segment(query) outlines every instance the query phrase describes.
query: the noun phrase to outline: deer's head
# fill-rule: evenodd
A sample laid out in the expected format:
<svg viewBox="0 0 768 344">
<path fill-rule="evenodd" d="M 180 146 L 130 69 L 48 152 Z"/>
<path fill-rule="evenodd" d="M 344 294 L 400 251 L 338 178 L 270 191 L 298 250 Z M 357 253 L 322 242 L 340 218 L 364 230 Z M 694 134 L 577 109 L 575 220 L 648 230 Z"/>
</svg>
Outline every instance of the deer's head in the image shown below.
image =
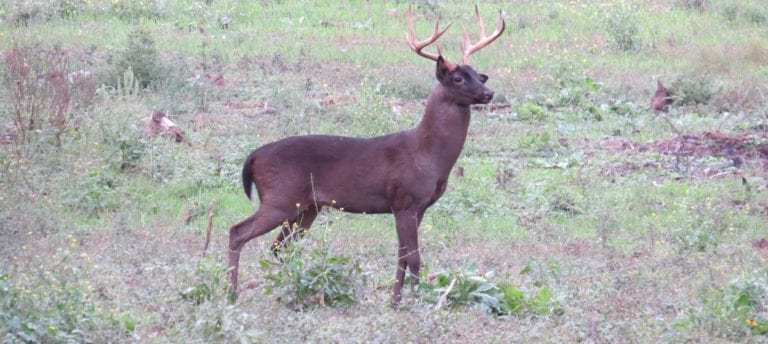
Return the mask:
<svg viewBox="0 0 768 344">
<path fill-rule="evenodd" d="M 449 62 L 443 55 L 439 44 L 436 44 L 437 54 L 426 52 L 422 49 L 435 42 L 448 30 L 450 23 L 443 30 L 439 30 L 439 18 L 437 19 L 433 33 L 429 38 L 417 42 L 414 26 L 414 21 L 411 8 L 407 11 L 408 30 L 406 34 L 407 43 L 412 50 L 421 56 L 436 61 L 436 78 L 458 104 L 466 105 L 477 104 L 487 104 L 492 100 L 494 93 L 483 84 L 489 79 L 486 75 L 478 73 L 469 65 L 469 56 L 488 45 L 499 37 L 506 27 L 500 12 L 497 27 L 493 34 L 486 36 L 485 27 L 476 5 L 475 11 L 480 29 L 480 40 L 473 44 L 468 34 L 464 33 L 461 46 L 463 66 Z"/>
<path fill-rule="evenodd" d="M 437 79 L 455 102 L 462 105 L 481 104 L 486 104 L 490 102 L 495 93 L 484 85 L 488 78 L 485 74 L 478 73 L 468 65 L 455 65 L 450 69 L 445 60 L 440 56 L 437 61 L 436 74 Z"/>
</svg>

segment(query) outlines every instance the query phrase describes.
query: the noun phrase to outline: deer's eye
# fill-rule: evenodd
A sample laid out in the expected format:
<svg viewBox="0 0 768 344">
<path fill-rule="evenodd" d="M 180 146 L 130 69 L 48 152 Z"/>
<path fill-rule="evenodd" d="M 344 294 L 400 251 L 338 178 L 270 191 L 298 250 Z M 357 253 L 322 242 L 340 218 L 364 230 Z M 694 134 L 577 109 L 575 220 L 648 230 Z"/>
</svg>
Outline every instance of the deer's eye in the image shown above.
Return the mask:
<svg viewBox="0 0 768 344">
<path fill-rule="evenodd" d="M 454 77 L 453 81 L 458 84 L 463 82 L 464 81 L 463 78 L 459 77 Z"/>
</svg>

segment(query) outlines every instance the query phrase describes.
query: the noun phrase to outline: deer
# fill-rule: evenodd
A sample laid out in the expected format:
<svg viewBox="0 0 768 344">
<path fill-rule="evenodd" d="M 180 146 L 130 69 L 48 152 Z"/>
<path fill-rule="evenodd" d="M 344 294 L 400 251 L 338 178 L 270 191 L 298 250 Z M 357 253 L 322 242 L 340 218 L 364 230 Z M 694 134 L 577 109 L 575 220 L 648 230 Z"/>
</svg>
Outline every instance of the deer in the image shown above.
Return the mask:
<svg viewBox="0 0 768 344">
<path fill-rule="evenodd" d="M 394 214 L 397 243 L 397 267 L 392 293 L 392 306 L 400 303 L 407 268 L 410 273 L 412 290 L 418 286 L 421 263 L 418 239 L 418 229 L 426 210 L 438 200 L 446 190 L 449 175 L 464 146 L 470 122 L 470 107 L 475 104 L 489 104 L 495 93 L 485 86 L 488 76 L 476 72 L 469 64 L 469 56 L 492 43 L 504 32 L 505 24 L 500 10 L 495 32 L 488 36 L 477 6 L 474 12 L 480 28 L 480 39 L 474 44 L 465 32 L 461 43 L 462 65 L 451 63 L 442 54 L 440 45 L 436 44 L 437 54 L 423 50 L 437 41 L 450 28 L 450 23 L 441 30 L 438 16 L 432 36 L 420 41 L 416 38 L 413 13 L 408 8 L 406 42 L 413 52 L 436 63 L 435 76 L 438 83 L 428 98 L 422 117 L 416 127 L 383 136 L 368 138 L 322 135 L 293 136 L 263 145 L 248 155 L 243 165 L 242 182 L 246 196 L 252 200 L 252 185 L 256 186 L 260 204 L 254 214 L 229 228 L 229 261 L 232 297 L 237 298 L 238 270 L 241 250 L 247 242 L 280 227 L 280 232 L 271 247 L 276 256 L 297 231 L 307 231 L 323 207 L 332 207 L 344 212 L 364 214 Z"/>
<path fill-rule="evenodd" d="M 654 95 L 651 100 L 651 110 L 658 112 L 667 112 L 674 101 L 670 90 L 663 85 L 660 79 L 657 82 L 657 89 Z"/>
</svg>

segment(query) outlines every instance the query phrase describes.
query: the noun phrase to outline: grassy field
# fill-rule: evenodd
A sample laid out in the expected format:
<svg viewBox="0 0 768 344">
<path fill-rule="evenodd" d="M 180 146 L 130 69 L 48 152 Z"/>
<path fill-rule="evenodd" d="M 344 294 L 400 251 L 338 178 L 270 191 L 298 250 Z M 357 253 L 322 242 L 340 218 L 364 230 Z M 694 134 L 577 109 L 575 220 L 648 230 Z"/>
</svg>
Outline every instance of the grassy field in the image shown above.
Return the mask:
<svg viewBox="0 0 768 344">
<path fill-rule="evenodd" d="M 261 145 L 293 134 L 332 134 L 368 137 L 410 128 L 418 122 L 435 81 L 433 63 L 412 53 L 404 43 L 405 13 L 410 4 L 417 15 L 417 33 L 425 37 L 438 15 L 454 25 L 441 40 L 447 57 L 457 62 L 462 25 L 471 35 L 477 32 L 471 5 L 455 1 L 380 2 L 187 0 L 25 0 L 0 3 L 0 77 L 0 328 L 4 342 L 128 342 L 541 343 L 768 342 L 768 9 L 758 0 L 486 1 L 478 7 L 490 27 L 499 8 L 508 26 L 502 38 L 473 57 L 473 68 L 490 76 L 487 85 L 497 93 L 491 106 L 476 108 L 460 160 L 464 176 L 452 175 L 445 195 L 428 211 L 420 228 L 425 290 L 407 292 L 400 309 L 389 308 L 396 261 L 396 241 L 393 216 L 322 212 L 309 235 L 290 250 L 284 263 L 275 262 L 269 249 L 277 231 L 247 243 L 241 258 L 241 293 L 236 303 L 229 302 L 226 260 L 229 226 L 249 216 L 256 207 L 243 194 L 239 175 L 247 153 Z M 160 110 L 185 131 L 182 143 L 144 133 L 143 119 Z M 649 105 L 659 79 L 672 89 L 675 102 L 668 113 L 652 112 Z M 478 287 L 437 307 L 434 302 L 450 279 Z M 500 314 L 486 307 L 497 297 L 511 297 L 510 286 L 520 292 L 523 307 Z M 213 222 L 209 253 L 202 259 L 209 219 Z M 354 298 L 355 303 L 330 305 L 333 295 Z"/>
</svg>

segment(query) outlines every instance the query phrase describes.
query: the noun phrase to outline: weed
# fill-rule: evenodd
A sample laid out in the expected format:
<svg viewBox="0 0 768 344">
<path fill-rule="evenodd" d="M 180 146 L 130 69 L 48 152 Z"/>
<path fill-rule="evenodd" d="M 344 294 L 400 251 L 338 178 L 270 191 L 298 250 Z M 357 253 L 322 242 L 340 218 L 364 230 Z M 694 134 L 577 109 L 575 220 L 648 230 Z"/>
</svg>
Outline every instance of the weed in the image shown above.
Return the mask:
<svg viewBox="0 0 768 344">
<path fill-rule="evenodd" d="M 740 14 L 740 8 L 739 4 L 734 2 L 729 4 L 725 5 L 722 10 L 722 15 L 728 20 L 732 22 L 736 21 L 738 18 Z"/>
<path fill-rule="evenodd" d="M 592 95 L 600 90 L 601 85 L 588 76 L 583 78 L 576 78 L 568 77 L 560 79 L 560 89 L 556 106 L 571 106 L 585 108 L 593 108 L 594 105 L 591 99 Z"/>
<path fill-rule="evenodd" d="M 542 105 L 537 102 L 532 101 L 528 101 L 517 106 L 513 114 L 513 118 L 523 121 L 543 121 L 549 118 L 550 116 L 549 112 L 546 107 Z"/>
<path fill-rule="evenodd" d="M 548 287 L 541 285 L 535 293 L 527 293 L 513 284 L 507 282 L 498 284 L 487 281 L 495 275 L 493 270 L 483 275 L 478 275 L 476 266 L 470 264 L 467 268 L 457 271 L 445 273 L 439 273 L 432 277 L 428 276 L 419 285 L 418 290 L 423 301 L 432 304 L 436 304 L 440 307 L 474 306 L 486 312 L 499 315 L 538 314 L 548 314 L 554 310 L 559 310 L 559 304 Z M 428 280 L 432 278 L 434 282 Z"/>
<path fill-rule="evenodd" d="M 127 137 L 119 138 L 115 145 L 119 148 L 120 154 L 119 169 L 123 172 L 129 172 L 135 170 L 139 165 L 141 158 L 145 154 L 147 145 L 144 139 L 138 136 Z"/>
<path fill-rule="evenodd" d="M 397 114 L 390 109 L 381 90 L 382 84 L 374 84 L 375 80 L 365 79 L 361 82 L 360 97 L 354 104 L 350 106 L 348 114 L 342 118 L 347 128 L 349 128 L 349 134 L 355 136 L 371 137 L 390 133 L 399 129 L 403 126 L 411 125 L 412 123 L 405 124 L 400 122 L 406 118 L 397 116 Z"/>
<path fill-rule="evenodd" d="M 160 82 L 160 77 L 163 73 L 155 43 L 150 32 L 144 29 L 138 28 L 129 34 L 126 48 L 118 58 L 115 68 L 115 73 L 124 73 L 130 70 L 131 72 L 130 78 L 134 80 L 142 88 L 148 88 L 151 84 Z M 133 85 L 132 80 L 127 80 L 129 76 L 119 77 L 117 82 L 129 87 Z"/>
<path fill-rule="evenodd" d="M 543 168 L 553 168 L 566 169 L 585 165 L 586 159 L 584 152 L 571 152 L 567 146 L 561 146 L 553 147 L 548 147 L 539 151 L 538 157 L 532 158 L 531 165 Z"/>
<path fill-rule="evenodd" d="M 185 322 L 180 323 L 179 332 L 188 337 L 200 338 L 210 342 L 254 342 L 263 332 L 254 327 L 254 316 L 243 311 L 240 306 L 232 303 L 229 280 L 228 267 L 220 263 L 221 259 L 207 256 L 196 263 L 192 284 L 180 294 L 182 299 L 189 303 L 185 312 L 188 318 Z"/>
<path fill-rule="evenodd" d="M 48 21 L 56 17 L 56 13 L 57 3 L 49 1 L 30 0 L 26 1 L 11 1 L 0 3 L 0 14 L 4 14 L 4 17 L 10 22 L 16 25 L 23 26 L 28 26 L 34 24 Z"/>
<path fill-rule="evenodd" d="M 742 275 L 730 282 L 723 288 L 712 288 L 703 293 L 701 297 L 701 308 L 690 308 L 686 315 L 678 319 L 674 325 L 676 330 L 692 338 L 697 331 L 705 331 L 711 335 L 720 336 L 737 341 L 743 340 L 750 337 L 750 334 L 756 336 L 763 336 L 768 335 L 768 310 L 765 306 L 768 302 L 768 270 L 764 269 Z"/>
<path fill-rule="evenodd" d="M 635 14 L 628 10 L 620 10 L 609 13 L 604 20 L 604 26 L 606 31 L 611 39 L 611 43 L 617 50 L 627 52 L 638 52 L 642 47 L 642 40 L 640 36 L 640 26 L 637 18 Z"/>
<path fill-rule="evenodd" d="M 677 0 L 676 2 L 678 7 L 680 7 L 689 10 L 704 11 L 708 5 L 709 0 Z"/>
<path fill-rule="evenodd" d="M 748 21 L 756 25 L 763 25 L 768 21 L 768 17 L 765 12 L 764 8 L 751 7 L 746 9 L 744 14 Z"/>
<path fill-rule="evenodd" d="M 196 277 L 197 281 L 195 285 L 184 290 L 181 294 L 182 298 L 197 305 L 213 300 L 223 300 L 228 294 L 229 287 L 228 268 L 220 264 L 208 256 L 199 261 L 196 266 Z"/>
<path fill-rule="evenodd" d="M 42 133 L 51 135 L 56 148 L 61 147 L 64 132 L 71 129 L 72 110 L 75 103 L 86 106 L 91 105 L 94 94 L 92 88 L 79 78 L 75 81 L 71 76 L 68 52 L 61 48 L 43 48 L 39 44 L 23 46 L 15 46 L 4 54 L 6 69 L 6 86 L 10 91 L 8 95 L 12 115 L 17 133 L 17 142 L 27 146 L 32 140 L 32 136 Z M 26 155 L 20 150 L 18 155 Z"/>
<path fill-rule="evenodd" d="M 552 140 L 552 133 L 549 131 L 535 132 L 537 131 L 530 131 L 521 136 L 517 144 L 520 148 L 529 149 L 533 151 L 544 151 L 549 149 L 553 145 Z"/>
<path fill-rule="evenodd" d="M 0 331 L 4 333 L 3 338 L 4 342 L 78 342 L 99 341 L 95 330 L 111 328 L 117 333 L 128 333 L 136 327 L 129 315 L 123 314 L 120 319 L 98 307 L 94 290 L 87 277 L 90 264 L 68 252 L 74 246 L 63 242 L 64 249 L 60 249 L 52 258 L 44 261 L 38 255 L 26 257 L 37 261 L 26 269 L 0 269 Z M 21 254 L 28 255 L 22 248 Z M 74 242 L 74 238 L 70 236 L 69 240 Z"/>
<path fill-rule="evenodd" d="M 746 21 L 753 25 L 760 26 L 765 24 L 768 20 L 768 15 L 763 7 L 753 6 L 748 3 L 734 2 L 725 5 L 722 10 L 722 14 L 728 21 L 735 22 L 741 19 Z"/>
<path fill-rule="evenodd" d="M 674 96 L 676 102 L 685 105 L 693 105 L 698 104 L 705 105 L 709 103 L 716 91 L 710 76 L 705 73 L 688 73 L 680 76 L 671 83 L 670 89 Z"/>
<path fill-rule="evenodd" d="M 162 18 L 165 14 L 166 0 L 144 0 L 140 1 L 122 0 L 114 0 L 110 2 L 103 8 L 101 10 L 107 13 L 126 20 L 135 20 L 142 18 L 154 19 L 156 20 Z"/>
<path fill-rule="evenodd" d="M 315 305 L 326 306 L 349 305 L 356 302 L 355 289 L 355 284 L 361 271 L 359 263 L 349 257 L 335 254 L 325 239 L 321 240 L 318 247 L 310 248 L 308 238 L 302 238 L 291 242 L 280 252 L 281 262 L 271 262 L 265 259 L 260 260 L 260 265 L 265 271 L 268 284 L 264 292 L 269 295 L 276 295 L 279 300 L 284 300 L 287 304 L 300 308 Z M 299 231 L 298 227 L 294 225 L 292 230 Z"/>
<path fill-rule="evenodd" d="M 119 205 L 117 198 L 115 198 L 117 182 L 114 175 L 108 171 L 97 171 L 89 174 L 77 183 L 77 187 L 72 188 L 65 192 L 64 199 L 64 203 L 72 208 L 82 212 L 85 216 L 94 216 L 102 212 L 116 209 Z"/>
</svg>

